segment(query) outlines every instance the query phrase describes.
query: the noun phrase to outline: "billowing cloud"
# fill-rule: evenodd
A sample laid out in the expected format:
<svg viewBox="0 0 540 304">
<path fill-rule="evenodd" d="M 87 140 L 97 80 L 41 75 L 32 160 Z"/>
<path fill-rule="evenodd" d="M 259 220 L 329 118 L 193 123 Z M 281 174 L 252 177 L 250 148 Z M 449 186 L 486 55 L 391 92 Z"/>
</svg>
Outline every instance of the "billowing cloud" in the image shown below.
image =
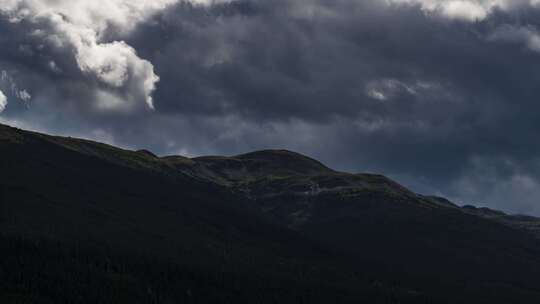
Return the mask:
<svg viewBox="0 0 540 304">
<path fill-rule="evenodd" d="M 0 15 L 15 27 L 25 27 L 27 38 L 32 41 L 31 45 L 19 45 L 31 52 L 39 51 L 39 49 L 50 48 L 53 52 L 62 53 L 73 58 L 79 70 L 83 75 L 100 83 L 101 89 L 117 95 L 123 102 L 116 105 L 126 107 L 141 101 L 145 102 L 149 108 L 153 108 L 152 94 L 159 79 L 155 73 L 153 65 L 148 61 L 140 58 L 133 48 L 120 39 L 131 32 L 136 25 L 175 2 L 175 0 L 143 1 L 54 1 L 32 0 L 1 0 L 0 5 Z M 59 62 L 52 60 L 47 62 L 53 71 L 59 73 L 63 70 L 69 70 L 69 67 L 59 66 Z"/>
<path fill-rule="evenodd" d="M 30 55 L 47 52 L 65 56 L 73 60 L 51 60 L 47 58 L 41 58 L 50 71 L 57 74 L 62 74 L 73 70 L 72 64 L 75 63 L 78 70 L 87 81 L 95 81 L 99 86 L 95 94 L 101 99 L 96 104 L 98 108 L 112 110 L 129 110 L 139 106 L 142 101 L 150 109 L 154 108 L 152 95 L 159 80 L 152 63 L 140 57 L 135 49 L 125 42 L 125 38 L 140 24 L 179 1 L 180 0 L 157 0 L 153 1 L 137 0 L 98 0 L 94 1 L 78 0 L 60 0 L 56 1 L 38 0 L 0 0 L 0 16 L 14 27 L 24 28 L 23 34 L 27 43 L 16 46 Z M 183 3 L 205 6 L 230 1 L 222 0 L 193 0 Z"/>
</svg>

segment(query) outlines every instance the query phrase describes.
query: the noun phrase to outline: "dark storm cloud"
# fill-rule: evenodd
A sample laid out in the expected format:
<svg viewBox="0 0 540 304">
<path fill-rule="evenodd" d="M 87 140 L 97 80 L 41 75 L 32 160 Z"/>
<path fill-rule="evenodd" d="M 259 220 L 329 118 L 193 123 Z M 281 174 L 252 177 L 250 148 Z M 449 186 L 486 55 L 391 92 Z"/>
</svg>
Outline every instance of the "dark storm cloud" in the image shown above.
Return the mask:
<svg viewBox="0 0 540 304">
<path fill-rule="evenodd" d="M 113 88 L 95 72 L 90 77 L 81 68 L 70 47 L 49 46 L 29 33 L 37 28 L 35 24 L 14 24 L 4 19 L 0 25 L 0 64 L 21 90 L 28 90 L 33 98 L 29 105 L 10 100 L 3 120 L 53 132 L 99 139 L 133 148 L 150 148 L 160 153 L 181 153 L 194 155 L 212 153 L 234 154 L 254 149 L 283 147 L 307 153 L 341 169 L 386 173 L 422 192 L 445 195 L 464 203 L 485 204 L 507 210 L 540 214 L 540 176 L 539 145 L 535 139 L 539 130 L 540 60 L 539 10 L 523 1 L 507 7 L 496 7 L 489 1 L 470 1 L 474 6 L 452 6 L 443 1 L 397 1 L 393 4 L 372 0 L 345 1 L 245 0 L 204 5 L 177 3 L 148 16 L 133 30 L 126 33 L 110 26 L 97 44 L 107 46 L 116 41 L 125 40 L 123 47 L 137 51 L 128 56 L 134 64 L 148 62 L 160 79 L 153 94 L 154 111 L 141 106 L 121 111 L 110 111 L 108 106 L 94 107 L 103 98 L 123 99 L 129 97 L 133 85 Z M 131 102 L 144 105 L 144 92 L 137 91 Z M 0 90 L 8 95 L 7 89 L 0 86 Z"/>
</svg>

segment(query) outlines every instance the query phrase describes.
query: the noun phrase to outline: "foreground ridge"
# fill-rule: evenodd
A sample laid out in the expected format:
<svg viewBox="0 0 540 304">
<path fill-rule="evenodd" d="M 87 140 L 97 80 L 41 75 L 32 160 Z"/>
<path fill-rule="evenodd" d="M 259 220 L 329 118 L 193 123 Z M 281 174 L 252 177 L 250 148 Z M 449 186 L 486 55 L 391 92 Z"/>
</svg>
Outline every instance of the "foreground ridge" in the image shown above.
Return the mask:
<svg viewBox="0 0 540 304">
<path fill-rule="evenodd" d="M 206 303 L 226 302 L 243 303 L 329 303 L 509 303 L 537 303 L 540 299 L 540 288 L 535 280 L 540 273 L 540 219 L 469 206 L 460 207 L 444 198 L 420 195 L 381 175 L 338 172 L 311 158 L 287 150 L 265 150 L 234 156 L 211 156 L 191 158 L 180 156 L 160 157 L 147 150 L 131 151 L 83 139 L 50 136 L 0 125 L 0 241 L 0 301 L 10 303 L 54 303 L 63 302 L 94 303 L 172 303 L 183 302 Z"/>
</svg>

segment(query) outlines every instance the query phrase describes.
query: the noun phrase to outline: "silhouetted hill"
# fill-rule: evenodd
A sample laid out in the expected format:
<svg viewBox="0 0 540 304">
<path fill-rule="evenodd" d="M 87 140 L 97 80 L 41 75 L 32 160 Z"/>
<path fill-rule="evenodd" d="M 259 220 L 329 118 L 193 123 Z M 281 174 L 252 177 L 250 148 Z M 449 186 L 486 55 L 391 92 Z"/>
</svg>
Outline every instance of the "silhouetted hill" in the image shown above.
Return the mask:
<svg viewBox="0 0 540 304">
<path fill-rule="evenodd" d="M 177 156 L 159 157 L 148 151 L 130 151 L 86 140 L 49 136 L 0 125 L 0 302 L 5 303 L 539 303 L 540 293 L 537 277 L 540 273 L 540 242 L 537 237 L 539 221 L 532 217 L 506 215 L 500 212 L 468 206 L 462 208 L 443 198 L 418 195 L 382 175 L 339 173 L 308 157 L 285 150 L 267 150 L 229 157 L 215 156 L 192 158 Z"/>
</svg>

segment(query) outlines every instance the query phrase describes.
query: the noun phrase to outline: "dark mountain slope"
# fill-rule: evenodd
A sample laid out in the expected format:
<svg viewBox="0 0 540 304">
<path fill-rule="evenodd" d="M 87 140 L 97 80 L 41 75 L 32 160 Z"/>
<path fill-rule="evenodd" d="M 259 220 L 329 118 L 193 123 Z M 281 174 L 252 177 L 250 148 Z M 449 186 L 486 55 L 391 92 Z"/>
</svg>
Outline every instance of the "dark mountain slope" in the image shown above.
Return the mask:
<svg viewBox="0 0 540 304">
<path fill-rule="evenodd" d="M 495 221 L 502 224 L 531 233 L 540 239 L 540 218 L 524 215 L 510 215 L 500 211 L 487 208 L 479 208 L 469 205 L 462 207 L 462 211 L 466 213 L 474 215 Z"/>
<path fill-rule="evenodd" d="M 297 233 L 273 224 L 242 198 L 228 189 L 202 178 L 195 178 L 175 169 L 178 164 L 193 162 L 179 157 L 162 161 L 145 153 L 127 151 L 89 141 L 46 136 L 1 126 L 0 131 L 0 225 L 1 232 L 0 297 L 1 303 L 82 303 L 183 303 L 252 303 L 256 301 L 263 303 L 297 303 L 299 299 L 309 302 L 354 302 L 361 300 L 384 303 L 389 296 L 402 300 L 424 298 L 407 290 L 376 284 L 348 269 L 336 270 L 337 264 L 326 248 L 302 237 Z"/>
<path fill-rule="evenodd" d="M 179 156 L 158 157 L 148 151 L 129 151 L 85 140 L 49 136 L 0 126 L 0 301 L 17 303 L 180 303 L 340 303 L 537 303 L 540 299 L 540 288 L 536 281 L 540 271 L 540 241 L 521 227 L 508 225 L 436 198 L 417 195 L 384 176 L 336 172 L 314 160 L 293 152 L 277 150 L 263 151 L 230 157 L 204 157 L 191 159 Z"/>
<path fill-rule="evenodd" d="M 224 183 L 251 198 L 252 203 L 276 222 L 301 233 L 311 239 L 322 242 L 362 260 L 385 265 L 391 268 L 395 277 L 403 276 L 406 281 L 421 280 L 423 285 L 436 289 L 432 284 L 439 280 L 471 297 L 480 296 L 490 293 L 494 299 L 512 301 L 513 295 L 506 298 L 507 292 L 523 293 L 538 296 L 538 285 L 534 278 L 540 271 L 540 264 L 538 243 L 529 232 L 530 226 L 517 224 L 517 217 L 512 217 L 496 211 L 479 212 L 486 209 L 461 208 L 444 199 L 417 195 L 383 176 L 367 174 L 351 174 L 321 169 L 307 172 L 297 171 L 290 174 L 251 176 L 247 179 L 231 178 Z M 274 159 L 276 154 L 270 151 L 262 151 L 258 155 L 267 155 L 268 159 Z M 462 280 L 467 276 L 468 284 Z M 415 274 L 413 280 L 408 274 Z M 533 218 L 527 218 L 529 224 Z M 444 273 L 444 279 L 439 278 Z"/>
</svg>

